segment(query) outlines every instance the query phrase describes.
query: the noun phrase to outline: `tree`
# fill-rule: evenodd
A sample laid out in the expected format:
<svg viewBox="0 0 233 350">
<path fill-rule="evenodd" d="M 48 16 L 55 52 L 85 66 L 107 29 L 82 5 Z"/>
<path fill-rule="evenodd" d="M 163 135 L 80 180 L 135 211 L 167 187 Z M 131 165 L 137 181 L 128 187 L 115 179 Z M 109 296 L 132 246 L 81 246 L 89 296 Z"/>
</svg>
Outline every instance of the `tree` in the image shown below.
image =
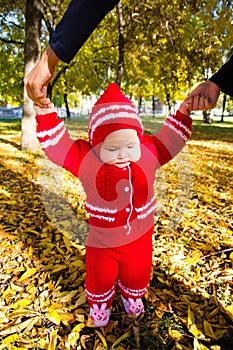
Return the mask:
<svg viewBox="0 0 233 350">
<path fill-rule="evenodd" d="M 32 69 L 37 62 L 40 56 L 40 52 L 41 48 L 40 44 L 40 40 L 41 22 L 42 16 L 40 8 L 40 0 L 27 0 L 25 17 L 26 19 L 25 37 L 24 56 L 24 75 L 26 76 Z M 29 98 L 26 91 L 26 88 L 24 88 L 24 102 L 23 107 L 22 126 L 21 124 L 22 132 L 22 149 L 35 151 L 38 146 L 36 135 L 36 128 L 35 115 L 33 107 L 33 102 Z"/>
<path fill-rule="evenodd" d="M 0 39 L 1 43 L 0 48 L 0 60 L 1 64 L 0 75 L 0 101 L 5 104 L 9 103 L 12 104 L 22 102 L 23 94 L 23 52 L 24 42 L 23 40 L 25 27 L 24 24 L 24 15 L 23 17 L 26 1 L 16 1 L 12 2 L 0 1 L 0 6 L 1 32 Z"/>
<path fill-rule="evenodd" d="M 116 77 L 116 82 L 120 87 L 123 76 L 124 66 L 124 54 L 125 50 L 124 43 L 124 36 L 125 22 L 123 12 L 122 0 L 120 0 L 118 4 L 117 5 L 117 11 L 119 23 L 118 32 L 119 30 L 118 38 L 119 36 L 118 43 L 118 61 L 117 68 L 118 66 Z"/>
<path fill-rule="evenodd" d="M 64 93 L 70 103 L 70 95 L 74 96 L 78 90 L 84 95 L 97 94 L 111 81 L 117 81 L 125 92 L 137 99 L 158 97 L 172 107 L 175 101 L 179 98 L 197 81 L 203 80 L 205 71 L 212 72 L 222 65 L 221 58 L 224 54 L 224 50 L 230 50 L 230 39 L 233 35 L 231 23 L 233 2 L 226 0 L 197 0 L 193 1 L 183 0 L 176 0 L 172 2 L 168 0 L 149 0 L 142 2 L 135 0 L 123 0 L 119 3 L 118 10 L 114 10 L 102 21 L 70 65 L 60 63 L 51 82 L 51 95 L 54 102 L 58 99 L 64 101 Z M 13 74 L 13 66 L 23 66 L 22 55 L 22 32 L 25 26 L 25 20 L 23 16 L 26 1 L 5 2 L 0 0 L 0 6 L 3 11 L 8 11 L 10 15 L 5 22 L 3 15 L 4 31 L 0 38 L 4 44 L 0 51 L 1 59 L 8 59 L 9 64 L 1 75 L 4 79 L 0 81 L 1 88 L 7 84 L 11 89 L 1 89 L 6 92 L 4 99 L 15 96 L 18 83 L 18 91 L 22 91 L 22 83 L 23 69 L 18 69 Z M 52 32 L 60 19 L 68 4 L 69 0 L 49 1 L 40 0 L 41 6 L 43 30 L 40 39 L 42 47 L 48 43 L 48 34 Z M 18 16 L 19 20 L 10 26 L 13 13 Z M 5 80 L 8 75 L 13 77 L 9 83 Z M 7 10 L 4 8 L 7 2 Z M 12 71 L 7 73 L 7 69 Z"/>
</svg>

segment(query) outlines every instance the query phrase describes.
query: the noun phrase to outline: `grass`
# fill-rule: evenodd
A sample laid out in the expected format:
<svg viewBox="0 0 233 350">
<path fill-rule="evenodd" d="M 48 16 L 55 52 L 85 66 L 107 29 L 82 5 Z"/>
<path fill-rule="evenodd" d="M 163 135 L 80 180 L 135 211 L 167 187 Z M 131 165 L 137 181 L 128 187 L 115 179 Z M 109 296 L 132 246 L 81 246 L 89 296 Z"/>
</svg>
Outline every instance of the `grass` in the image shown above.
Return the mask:
<svg viewBox="0 0 233 350">
<path fill-rule="evenodd" d="M 233 142 L 233 117 L 225 117 L 224 122 L 220 122 L 220 117 L 215 116 L 212 124 L 205 124 L 203 121 L 201 116 L 192 116 L 193 121 L 193 125 L 192 140 L 219 140 L 225 142 Z M 72 135 L 76 136 L 86 132 L 87 131 L 88 117 L 78 117 L 76 118 L 66 119 L 66 123 Z M 2 119 L 0 122 L 0 135 L 12 135 L 20 132 L 21 128 L 21 120 L 17 119 L 11 120 L 6 119 Z M 147 116 L 142 116 L 142 119 L 145 131 L 150 133 L 154 133 L 159 130 L 163 123 L 165 117 L 156 115 L 155 117 Z"/>
</svg>

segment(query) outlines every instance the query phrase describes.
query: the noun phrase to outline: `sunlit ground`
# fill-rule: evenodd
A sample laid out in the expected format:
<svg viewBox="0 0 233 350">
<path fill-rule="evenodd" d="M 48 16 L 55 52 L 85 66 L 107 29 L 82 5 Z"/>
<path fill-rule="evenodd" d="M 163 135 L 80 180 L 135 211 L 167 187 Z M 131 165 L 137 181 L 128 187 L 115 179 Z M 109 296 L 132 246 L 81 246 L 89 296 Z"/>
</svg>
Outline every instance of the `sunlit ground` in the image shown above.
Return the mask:
<svg viewBox="0 0 233 350">
<path fill-rule="evenodd" d="M 68 173 L 56 167 L 51 169 L 40 151 L 33 153 L 20 150 L 20 121 L 0 121 L 1 185 L 0 189 L 1 203 L 1 239 L 0 243 L 1 261 L 0 288 L 0 349 L 119 349 L 150 349 L 155 350 L 182 349 L 218 349 L 222 338 L 233 336 L 233 269 L 232 177 L 233 173 L 233 117 L 226 117 L 223 124 L 215 117 L 214 124 L 204 125 L 200 118 L 195 117 L 192 138 L 182 152 L 159 172 L 155 190 L 160 204 L 159 215 L 155 217 L 153 271 L 150 288 L 145 300 L 146 312 L 139 320 L 126 318 L 118 294 L 113 306 L 110 324 L 104 329 L 95 329 L 88 316 L 89 308 L 86 302 L 84 290 L 85 268 L 85 247 L 82 241 L 88 230 L 85 213 L 83 208 L 84 200 L 81 184 Z M 73 137 L 86 137 L 87 118 L 70 120 L 67 124 Z M 147 117 L 142 118 L 147 133 L 158 130 L 163 121 L 162 117 Z"/>
</svg>

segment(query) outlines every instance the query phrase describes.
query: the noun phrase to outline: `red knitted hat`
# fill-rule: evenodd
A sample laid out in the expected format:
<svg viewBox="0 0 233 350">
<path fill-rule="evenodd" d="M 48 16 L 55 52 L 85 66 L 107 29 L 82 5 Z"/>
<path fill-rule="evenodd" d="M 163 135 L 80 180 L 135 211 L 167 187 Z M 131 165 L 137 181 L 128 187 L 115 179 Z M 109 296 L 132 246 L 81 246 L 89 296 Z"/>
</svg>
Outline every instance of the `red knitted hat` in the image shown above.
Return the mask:
<svg viewBox="0 0 233 350">
<path fill-rule="evenodd" d="M 136 106 L 124 95 L 122 93 L 118 85 L 114 83 L 111 83 L 97 101 L 94 106 L 91 112 L 89 122 L 88 128 L 89 140 L 93 147 L 104 141 L 105 137 L 110 133 L 117 130 L 126 129 L 133 129 L 137 131 L 138 136 L 140 140 L 142 139 L 143 129 L 141 120 L 137 112 Z"/>
</svg>

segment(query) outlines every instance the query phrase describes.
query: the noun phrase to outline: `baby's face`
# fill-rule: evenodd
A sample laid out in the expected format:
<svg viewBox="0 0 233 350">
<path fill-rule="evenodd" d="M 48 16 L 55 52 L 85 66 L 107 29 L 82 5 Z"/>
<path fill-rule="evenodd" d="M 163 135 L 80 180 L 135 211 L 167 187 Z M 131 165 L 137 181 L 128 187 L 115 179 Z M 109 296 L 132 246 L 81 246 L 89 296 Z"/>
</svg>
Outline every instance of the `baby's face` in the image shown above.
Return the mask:
<svg viewBox="0 0 233 350">
<path fill-rule="evenodd" d="M 110 133 L 106 137 L 100 148 L 99 156 L 102 162 L 110 165 L 114 165 L 119 168 L 123 168 L 128 165 L 132 162 L 136 162 L 140 159 L 141 153 L 140 141 L 138 136 L 136 130 L 130 129 L 124 129 L 118 130 Z"/>
</svg>

